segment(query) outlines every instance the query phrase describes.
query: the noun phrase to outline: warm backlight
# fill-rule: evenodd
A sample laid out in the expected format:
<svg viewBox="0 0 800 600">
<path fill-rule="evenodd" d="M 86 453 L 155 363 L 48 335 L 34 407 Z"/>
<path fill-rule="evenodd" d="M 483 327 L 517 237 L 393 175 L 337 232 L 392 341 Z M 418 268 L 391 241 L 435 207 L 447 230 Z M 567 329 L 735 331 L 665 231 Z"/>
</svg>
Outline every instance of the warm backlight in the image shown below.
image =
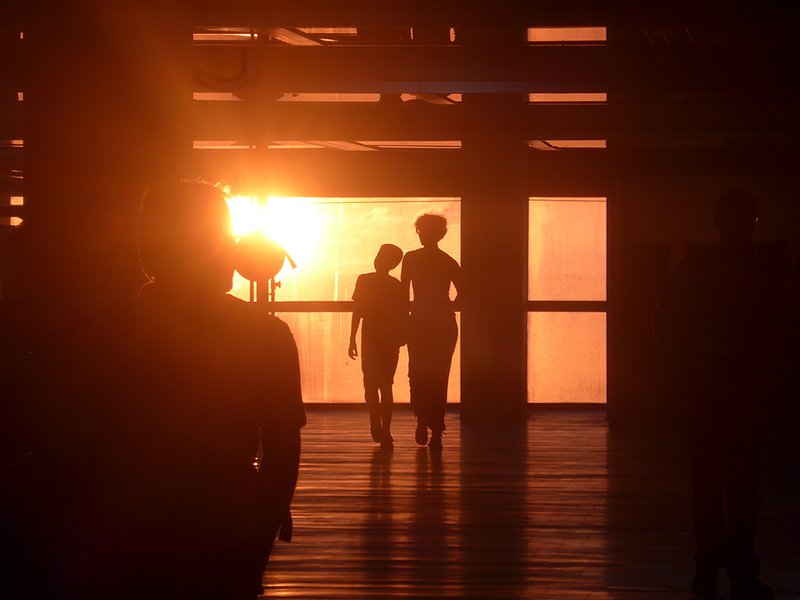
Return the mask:
<svg viewBox="0 0 800 600">
<path fill-rule="evenodd" d="M 264 201 L 248 196 L 232 196 L 228 202 L 232 217 L 234 235 L 238 237 L 259 231 L 279 243 L 299 266 L 307 265 L 312 261 L 319 242 L 322 220 L 316 211 L 314 205 L 302 198 L 269 197 Z"/>
</svg>

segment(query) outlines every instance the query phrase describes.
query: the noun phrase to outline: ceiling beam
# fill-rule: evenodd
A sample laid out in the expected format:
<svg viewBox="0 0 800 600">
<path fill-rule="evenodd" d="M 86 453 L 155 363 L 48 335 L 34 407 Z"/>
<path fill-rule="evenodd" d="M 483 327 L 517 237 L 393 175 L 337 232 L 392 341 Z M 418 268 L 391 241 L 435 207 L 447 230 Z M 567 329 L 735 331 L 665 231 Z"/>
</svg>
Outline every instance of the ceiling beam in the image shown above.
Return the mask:
<svg viewBox="0 0 800 600">
<path fill-rule="evenodd" d="M 792 58 L 800 53 L 800 42 L 794 40 L 788 48 L 749 46 L 721 48 L 707 47 L 646 47 L 634 49 L 616 46 L 545 46 L 523 45 L 469 46 L 351 46 L 295 47 L 258 44 L 226 44 L 198 43 L 193 45 L 192 60 L 196 91 L 245 91 L 277 94 L 291 92 L 451 93 L 456 92 L 472 93 L 579 92 L 663 93 L 672 91 L 780 95 L 800 90 L 800 63 Z"/>
<path fill-rule="evenodd" d="M 461 152 L 434 150 L 366 152 L 346 152 L 331 150 L 287 150 L 258 152 L 242 150 L 213 151 L 204 149 L 193 153 L 194 176 L 233 184 L 233 193 L 270 193 L 278 195 L 337 197 L 378 197 L 431 196 L 460 197 L 463 192 L 463 168 Z M 675 149 L 654 149 L 642 148 L 598 152 L 590 151 L 528 152 L 528 189 L 531 196 L 580 196 L 607 195 L 613 188 L 614 177 L 622 170 L 628 175 L 675 176 L 767 175 L 774 176 L 795 175 L 800 153 L 800 148 L 742 148 Z"/>
<path fill-rule="evenodd" d="M 192 0 L 194 21 L 199 25 L 307 27 L 312 26 L 355 26 L 392 27 L 418 25 L 466 26 L 487 27 L 523 24 L 530 27 L 587 26 L 628 26 L 705 25 L 735 23 L 783 23 L 789 15 L 796 15 L 796 9 L 787 2 L 740 2 L 734 10 L 728 1 L 710 0 L 702 3 L 683 0 L 642 0 L 623 3 L 613 0 L 530 0 L 523 2 L 516 0 L 437 0 L 384 0 L 379 3 L 369 0 L 273 0 L 269 2 L 254 0 L 229 0 L 223 4 L 212 0 Z"/>
<path fill-rule="evenodd" d="M 193 134 L 195 140 L 236 140 L 253 146 L 271 141 L 307 140 L 352 141 L 398 140 L 424 141 L 460 140 L 482 128 L 496 134 L 531 140 L 576 140 L 609 139 L 630 142 L 648 141 L 689 142 L 747 140 L 762 141 L 790 141 L 800 137 L 800 114 L 795 103 L 625 103 L 617 105 L 561 105 L 539 104 L 498 105 L 490 112 L 468 104 L 436 105 L 424 103 L 385 104 L 375 103 L 358 104 L 277 102 L 196 101 L 193 105 Z"/>
</svg>

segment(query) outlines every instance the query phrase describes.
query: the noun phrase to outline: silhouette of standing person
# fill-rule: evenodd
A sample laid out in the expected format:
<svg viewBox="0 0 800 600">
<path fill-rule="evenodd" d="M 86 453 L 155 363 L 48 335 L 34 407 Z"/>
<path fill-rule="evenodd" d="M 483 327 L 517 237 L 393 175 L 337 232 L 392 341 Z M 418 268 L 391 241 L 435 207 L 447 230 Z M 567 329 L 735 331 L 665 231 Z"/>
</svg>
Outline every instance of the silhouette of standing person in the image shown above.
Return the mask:
<svg viewBox="0 0 800 600">
<path fill-rule="evenodd" d="M 653 330 L 676 367 L 679 394 L 686 399 L 694 498 L 694 528 L 697 545 L 692 591 L 703 598 L 716 598 L 718 568 L 726 567 L 734 600 L 773 598 L 772 590 L 759 581 L 759 564 L 755 552 L 759 486 L 758 482 L 759 460 L 764 421 L 778 371 L 782 305 L 779 281 L 771 264 L 755 253 L 750 241 L 757 221 L 757 202 L 751 194 L 741 189 L 723 193 L 715 204 L 715 222 L 720 238 L 718 245 L 685 257 L 666 286 L 653 314 Z"/>
<path fill-rule="evenodd" d="M 445 429 L 444 417 L 447 399 L 447 389 L 452 357 L 458 337 L 458 330 L 450 294 L 451 283 L 456 291 L 455 305 L 459 302 L 463 287 L 461 268 L 455 260 L 439 248 L 438 244 L 447 232 L 447 221 L 443 216 L 434 214 L 423 214 L 415 222 L 416 231 L 423 247 L 407 253 L 402 263 L 401 278 L 408 296 L 409 289 L 414 292 L 410 318 L 408 343 L 411 404 L 417 419 L 415 439 L 419 445 L 428 444 L 431 449 L 438 450 L 442 447 L 442 434 Z M 428 443 L 428 429 L 431 435 Z"/>
<path fill-rule="evenodd" d="M 261 590 L 261 575 L 279 527 L 285 522 L 298 473 L 301 428 L 305 423 L 296 344 L 286 324 L 256 306 L 229 296 L 237 253 L 224 192 L 203 182 L 177 181 L 154 186 L 146 193 L 141 206 L 138 237 L 141 262 L 150 282 L 141 289 L 138 304 L 119 357 L 122 364 L 109 378 L 108 400 L 127 407 L 116 425 L 112 470 L 105 474 L 104 486 L 109 495 L 100 497 L 90 568 L 97 597 L 121 596 L 135 598 L 254 598 Z M 258 473 L 254 466 L 261 430 L 263 455 Z"/>
<path fill-rule="evenodd" d="M 354 360 L 358 355 L 356 337 L 360 322 L 364 320 L 361 338 L 361 357 L 365 398 L 369 410 L 372 439 L 386 449 L 393 448 L 393 439 L 390 432 L 393 408 L 393 378 L 397 367 L 400 346 L 406 342 L 404 329 L 407 312 L 406 300 L 400 281 L 390 275 L 390 271 L 399 265 L 403 257 L 403 251 L 393 244 L 382 244 L 374 260 L 375 272 L 359 275 L 353 292 L 354 308 L 352 316 L 348 355 Z"/>
</svg>

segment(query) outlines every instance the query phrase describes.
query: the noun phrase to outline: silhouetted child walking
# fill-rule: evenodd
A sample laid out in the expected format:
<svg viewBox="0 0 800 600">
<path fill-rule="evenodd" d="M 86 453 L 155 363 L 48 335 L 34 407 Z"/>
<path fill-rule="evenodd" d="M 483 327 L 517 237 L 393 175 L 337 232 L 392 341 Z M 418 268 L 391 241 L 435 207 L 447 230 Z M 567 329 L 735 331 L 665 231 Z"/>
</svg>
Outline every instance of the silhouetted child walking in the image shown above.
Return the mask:
<svg viewBox="0 0 800 600">
<path fill-rule="evenodd" d="M 408 316 L 406 299 L 400 281 L 388 273 L 400 264 L 404 254 L 400 248 L 391 244 L 383 244 L 374 259 L 375 272 L 359 275 L 353 294 L 354 305 L 348 354 L 354 360 L 358 355 L 356 336 L 360 321 L 364 321 L 361 337 L 361 358 L 365 398 L 369 410 L 372 439 L 386 449 L 393 448 L 393 440 L 390 433 L 393 405 L 393 378 L 397 367 L 400 347 L 405 344 L 404 326 Z"/>
</svg>

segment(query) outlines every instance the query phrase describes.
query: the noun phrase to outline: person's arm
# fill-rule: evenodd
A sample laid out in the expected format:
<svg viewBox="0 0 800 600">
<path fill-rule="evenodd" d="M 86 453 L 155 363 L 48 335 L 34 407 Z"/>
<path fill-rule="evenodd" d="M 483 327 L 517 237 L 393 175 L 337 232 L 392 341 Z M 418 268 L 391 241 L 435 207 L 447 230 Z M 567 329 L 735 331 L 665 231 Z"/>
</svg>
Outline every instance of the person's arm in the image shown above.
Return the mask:
<svg viewBox="0 0 800 600">
<path fill-rule="evenodd" d="M 259 474 L 266 493 L 266 503 L 274 514 L 282 514 L 287 512 L 296 486 L 300 459 L 300 429 L 305 423 L 304 409 L 302 399 L 299 361 L 296 343 L 288 327 L 284 328 L 276 342 L 271 360 L 276 361 L 273 371 L 276 378 L 271 392 L 273 407 L 266 414 L 261 426 L 262 430 L 262 458 Z"/>
<path fill-rule="evenodd" d="M 454 260 L 454 270 L 452 276 L 452 283 L 456 291 L 456 295 L 452 302 L 454 310 L 460 310 L 463 303 L 464 293 L 464 282 L 462 270 L 459 264 Z"/>
<path fill-rule="evenodd" d="M 358 355 L 356 337 L 360 322 L 364 315 L 362 305 L 362 289 L 364 285 L 364 280 L 362 274 L 357 278 L 352 297 L 354 305 L 351 321 L 350 339 L 349 341 L 348 354 L 351 359 L 355 359 Z"/>
<path fill-rule="evenodd" d="M 358 302 L 356 302 L 353 311 L 351 321 L 350 339 L 349 342 L 348 354 L 351 359 L 355 359 L 358 355 L 356 337 L 360 322 L 363 317 L 363 315 Z"/>
<path fill-rule="evenodd" d="M 410 303 L 410 295 L 412 272 L 412 268 L 410 264 L 411 260 L 408 252 L 403 259 L 402 263 L 400 280 L 402 285 L 403 293 L 403 297 L 405 301 Z"/>
</svg>

